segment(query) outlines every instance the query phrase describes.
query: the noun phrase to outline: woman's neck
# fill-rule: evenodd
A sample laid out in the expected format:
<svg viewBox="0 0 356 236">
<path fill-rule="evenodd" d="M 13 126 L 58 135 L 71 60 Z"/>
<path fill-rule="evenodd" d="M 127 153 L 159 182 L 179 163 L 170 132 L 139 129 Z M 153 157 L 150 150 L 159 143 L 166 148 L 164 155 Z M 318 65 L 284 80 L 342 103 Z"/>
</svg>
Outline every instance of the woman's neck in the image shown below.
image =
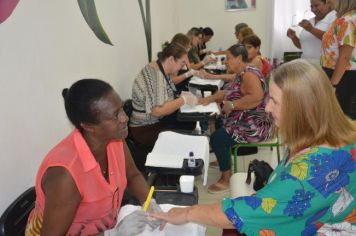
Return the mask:
<svg viewBox="0 0 356 236">
<path fill-rule="evenodd" d="M 326 16 L 331 10 L 329 11 L 325 14 L 321 16 L 317 17 L 319 16 L 315 16 L 315 24 L 325 18 Z"/>
<path fill-rule="evenodd" d="M 236 73 L 238 75 L 239 75 L 243 72 L 247 65 L 245 63 L 241 63 L 239 67 L 239 69 L 238 67 L 236 71 L 233 72 Z"/>
<path fill-rule="evenodd" d="M 169 68 L 167 60 L 163 61 L 165 62 L 161 62 L 162 66 L 163 69 L 165 74 L 168 76 L 172 73 L 169 71 Z"/>
<path fill-rule="evenodd" d="M 98 139 L 91 136 L 85 133 L 84 132 L 83 136 L 89 148 L 97 162 L 101 162 L 104 159 L 106 159 L 106 148 L 108 144 L 108 143 L 100 141 Z"/>
</svg>

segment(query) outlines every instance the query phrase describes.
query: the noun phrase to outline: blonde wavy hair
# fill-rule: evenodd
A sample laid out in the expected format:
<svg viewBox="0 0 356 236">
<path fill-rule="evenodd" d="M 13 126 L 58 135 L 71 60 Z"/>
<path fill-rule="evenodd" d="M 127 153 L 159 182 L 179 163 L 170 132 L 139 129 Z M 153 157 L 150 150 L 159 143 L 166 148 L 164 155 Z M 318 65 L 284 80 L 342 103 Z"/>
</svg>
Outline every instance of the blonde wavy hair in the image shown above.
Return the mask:
<svg viewBox="0 0 356 236">
<path fill-rule="evenodd" d="M 302 59 L 298 59 L 285 64 L 279 67 L 272 75 L 272 81 L 282 90 L 281 121 L 279 127 L 279 132 L 282 142 L 287 145 L 292 154 L 308 147 L 325 144 L 336 147 L 349 144 L 356 142 L 356 123 L 345 116 L 337 100 L 330 82 L 326 75 L 319 66 L 314 65 Z"/>
<path fill-rule="evenodd" d="M 335 9 L 337 13 L 337 17 L 340 17 L 346 13 L 353 10 L 356 10 L 356 1 L 354 0 L 335 0 Z"/>
</svg>

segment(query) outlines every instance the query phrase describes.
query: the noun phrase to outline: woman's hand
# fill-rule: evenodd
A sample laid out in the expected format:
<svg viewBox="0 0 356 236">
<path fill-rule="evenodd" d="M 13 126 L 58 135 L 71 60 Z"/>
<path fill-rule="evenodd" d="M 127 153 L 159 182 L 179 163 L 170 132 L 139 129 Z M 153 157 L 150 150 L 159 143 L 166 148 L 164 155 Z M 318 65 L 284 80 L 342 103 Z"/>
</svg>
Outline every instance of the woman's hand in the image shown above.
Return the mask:
<svg viewBox="0 0 356 236">
<path fill-rule="evenodd" d="M 292 39 L 296 37 L 296 32 L 292 29 L 289 28 L 287 31 L 287 36 Z"/>
<path fill-rule="evenodd" d="M 227 117 L 233 110 L 233 105 L 232 101 L 223 101 L 223 112 Z"/>
<path fill-rule="evenodd" d="M 207 98 L 201 98 L 198 100 L 198 104 L 205 106 L 209 104 L 210 104 L 210 100 Z"/>
<path fill-rule="evenodd" d="M 217 58 L 211 54 L 212 55 L 207 55 L 202 61 L 203 65 L 210 64 L 208 63 L 213 63 L 217 62 Z"/>
<path fill-rule="evenodd" d="M 298 25 L 304 29 L 309 32 L 311 31 L 313 27 L 311 23 L 307 20 L 306 21 L 305 19 L 301 21 Z"/>
<path fill-rule="evenodd" d="M 214 79 L 213 75 L 204 70 L 200 70 L 200 77 L 206 79 Z"/>
<path fill-rule="evenodd" d="M 193 94 L 191 92 L 183 91 L 181 94 L 182 99 L 183 97 L 184 103 L 185 104 L 187 104 L 191 106 L 194 106 L 198 104 L 198 98 Z"/>
<path fill-rule="evenodd" d="M 144 231 L 147 224 L 149 225 L 150 223 L 148 216 L 143 210 L 136 210 L 123 218 L 118 225 L 113 228 L 114 229 L 104 231 L 104 236 L 113 236 L 118 235 L 133 236 L 141 233 Z"/>
<path fill-rule="evenodd" d="M 163 213 L 164 212 L 159 213 L 155 212 L 156 213 L 150 213 L 149 216 L 152 217 L 153 217 L 162 221 L 168 222 L 175 225 L 181 225 L 187 223 L 188 223 L 188 213 L 189 209 L 187 208 L 173 208 L 168 211 L 169 212 Z M 160 230 L 162 230 L 163 229 L 165 225 L 161 225 Z"/>
</svg>

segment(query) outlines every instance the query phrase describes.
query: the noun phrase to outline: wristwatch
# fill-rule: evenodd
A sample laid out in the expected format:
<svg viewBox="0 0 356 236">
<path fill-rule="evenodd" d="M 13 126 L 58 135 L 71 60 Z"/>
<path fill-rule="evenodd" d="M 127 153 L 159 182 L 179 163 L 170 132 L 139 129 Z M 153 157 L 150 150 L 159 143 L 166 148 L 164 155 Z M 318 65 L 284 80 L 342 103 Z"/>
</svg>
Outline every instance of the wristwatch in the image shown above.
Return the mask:
<svg viewBox="0 0 356 236">
<path fill-rule="evenodd" d="M 231 100 L 229 103 L 231 110 L 234 110 L 235 109 L 234 104 Z"/>
</svg>

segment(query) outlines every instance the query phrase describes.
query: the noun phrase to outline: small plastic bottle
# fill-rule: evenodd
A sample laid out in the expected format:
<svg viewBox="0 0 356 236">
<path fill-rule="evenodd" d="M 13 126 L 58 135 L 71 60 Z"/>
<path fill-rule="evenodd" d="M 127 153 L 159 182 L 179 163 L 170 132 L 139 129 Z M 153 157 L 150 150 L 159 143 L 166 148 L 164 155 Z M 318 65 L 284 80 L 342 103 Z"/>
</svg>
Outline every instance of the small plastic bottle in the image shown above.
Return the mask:
<svg viewBox="0 0 356 236">
<path fill-rule="evenodd" d="M 194 130 L 193 129 L 193 134 L 201 134 L 202 132 L 200 124 L 200 121 L 196 121 L 196 126 Z"/>
<path fill-rule="evenodd" d="M 188 165 L 189 168 L 193 168 L 196 167 L 196 161 L 194 155 L 194 153 L 193 152 L 189 152 Z"/>
</svg>

